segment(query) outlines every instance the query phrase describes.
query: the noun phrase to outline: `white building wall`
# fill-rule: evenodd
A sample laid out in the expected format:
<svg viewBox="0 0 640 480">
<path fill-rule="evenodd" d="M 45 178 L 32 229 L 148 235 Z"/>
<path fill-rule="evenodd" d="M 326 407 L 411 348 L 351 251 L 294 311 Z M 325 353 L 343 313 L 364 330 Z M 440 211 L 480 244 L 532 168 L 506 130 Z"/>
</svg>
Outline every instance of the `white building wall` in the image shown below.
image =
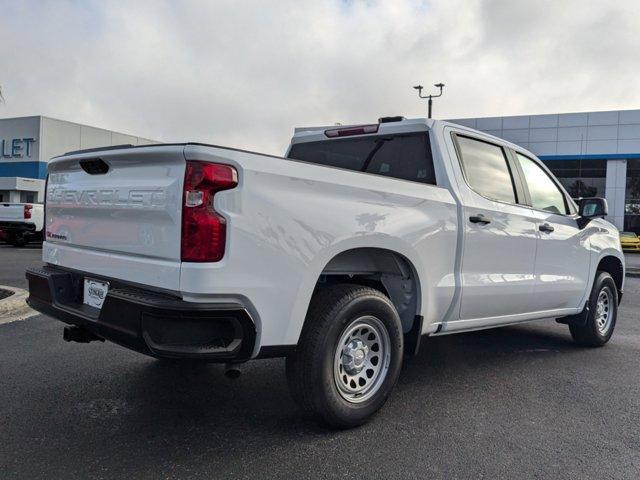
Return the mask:
<svg viewBox="0 0 640 480">
<path fill-rule="evenodd" d="M 39 143 L 38 141 L 40 129 L 40 121 L 41 117 L 37 116 L 25 117 L 0 119 L 0 140 L 6 140 L 8 149 L 9 143 L 12 139 L 34 138 L 36 142 L 30 146 L 31 156 L 26 156 L 26 151 L 22 150 L 20 158 L 6 158 L 0 157 L 0 163 L 11 163 L 19 161 L 38 161 L 40 157 L 39 150 Z"/>
<path fill-rule="evenodd" d="M 517 144 L 540 156 L 615 154 L 640 154 L 640 110 L 589 112 L 520 116 L 455 119 L 449 121 L 487 132 Z"/>
<path fill-rule="evenodd" d="M 621 231 L 624 227 L 625 198 L 626 186 L 627 161 L 623 159 L 621 160 L 608 160 L 607 165 L 605 195 L 607 200 L 609 211 L 607 218 L 610 221 Z"/>
<path fill-rule="evenodd" d="M 159 142 L 144 138 L 61 120 L 46 117 L 42 117 L 41 142 L 42 147 L 41 158 L 45 161 L 70 151 L 126 144 L 139 145 Z"/>
</svg>

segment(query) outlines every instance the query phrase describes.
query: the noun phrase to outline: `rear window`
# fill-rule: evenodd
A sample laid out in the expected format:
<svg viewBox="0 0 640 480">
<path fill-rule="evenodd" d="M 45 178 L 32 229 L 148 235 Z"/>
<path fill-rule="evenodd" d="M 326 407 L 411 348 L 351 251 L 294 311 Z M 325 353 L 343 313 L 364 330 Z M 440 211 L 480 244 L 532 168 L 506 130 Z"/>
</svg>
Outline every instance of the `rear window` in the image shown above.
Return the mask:
<svg viewBox="0 0 640 480">
<path fill-rule="evenodd" d="M 489 199 L 510 203 L 516 203 L 516 196 L 512 177 L 505 153 L 502 147 L 469 137 L 457 136 L 457 140 L 460 150 L 463 168 L 469 186 L 479 194 Z"/>
<path fill-rule="evenodd" d="M 293 145 L 289 153 L 289 158 L 312 163 L 386 176 L 436 185 L 436 181 L 429 138 L 427 133 L 401 135 L 383 135 L 302 143 Z"/>
</svg>

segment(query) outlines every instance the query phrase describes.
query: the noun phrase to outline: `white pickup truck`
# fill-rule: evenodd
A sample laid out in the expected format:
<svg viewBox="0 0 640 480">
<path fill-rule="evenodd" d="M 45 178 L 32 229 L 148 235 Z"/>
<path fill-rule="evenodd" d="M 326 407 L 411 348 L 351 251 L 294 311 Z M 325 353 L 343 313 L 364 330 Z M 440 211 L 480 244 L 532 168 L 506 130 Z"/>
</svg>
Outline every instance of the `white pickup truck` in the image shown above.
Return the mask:
<svg viewBox="0 0 640 480">
<path fill-rule="evenodd" d="M 44 206 L 41 204 L 23 203 L 0 203 L 0 239 L 4 239 L 8 243 L 17 247 L 26 245 L 29 241 L 42 239 L 42 234 L 44 222 Z"/>
<path fill-rule="evenodd" d="M 257 358 L 285 356 L 289 386 L 296 401 L 334 426 L 349 427 L 363 423 L 383 405 L 397 380 L 404 355 L 415 354 L 422 338 L 551 318 L 567 324 L 577 344 L 591 346 L 605 345 L 613 333 L 624 280 L 624 260 L 616 227 L 604 220 L 606 201 L 585 198 L 578 207 L 546 167 L 531 153 L 514 144 L 468 128 L 440 121 L 391 117 L 370 125 L 297 129 L 285 158 L 193 142 L 69 153 L 49 163 L 43 268 L 28 270 L 31 307 L 67 323 L 64 339 L 82 342 L 106 339 L 153 357 L 235 363 Z"/>
</svg>

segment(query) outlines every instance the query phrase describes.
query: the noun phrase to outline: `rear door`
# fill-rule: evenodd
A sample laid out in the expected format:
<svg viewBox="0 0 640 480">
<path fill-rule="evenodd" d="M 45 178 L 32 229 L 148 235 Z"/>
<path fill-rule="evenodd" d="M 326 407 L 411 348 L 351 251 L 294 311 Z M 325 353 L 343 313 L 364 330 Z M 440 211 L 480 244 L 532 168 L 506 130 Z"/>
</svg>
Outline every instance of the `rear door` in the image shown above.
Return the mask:
<svg viewBox="0 0 640 480">
<path fill-rule="evenodd" d="M 505 147 L 478 137 L 456 134 L 454 139 L 464 178 L 465 188 L 460 188 L 464 213 L 464 246 L 461 266 L 462 286 L 460 314 L 460 321 L 510 316 L 530 312 L 534 285 L 534 271 L 537 235 L 534 215 L 530 207 L 517 203 L 524 200 L 524 194 L 511 157 Z M 486 324 L 500 323 L 503 319 L 493 319 Z M 479 322 L 468 327 L 484 326 Z"/>
<path fill-rule="evenodd" d="M 578 226 L 576 213 L 570 200 L 549 171 L 538 161 L 519 153 L 514 153 L 524 178 L 526 188 L 536 221 L 538 240 L 535 274 L 534 310 L 540 311 L 579 307 L 588 281 L 590 269 L 590 254 L 589 239 L 586 231 Z"/>
</svg>

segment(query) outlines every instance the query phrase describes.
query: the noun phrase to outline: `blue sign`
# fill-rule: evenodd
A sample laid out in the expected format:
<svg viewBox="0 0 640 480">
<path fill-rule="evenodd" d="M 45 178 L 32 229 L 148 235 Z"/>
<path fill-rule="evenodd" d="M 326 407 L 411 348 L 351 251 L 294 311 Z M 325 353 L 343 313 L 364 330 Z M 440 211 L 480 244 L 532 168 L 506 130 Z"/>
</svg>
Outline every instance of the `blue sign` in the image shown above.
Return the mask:
<svg viewBox="0 0 640 480">
<path fill-rule="evenodd" d="M 33 138 L 16 138 L 11 140 L 0 140 L 0 156 L 3 158 L 16 158 L 31 157 L 32 145 L 37 141 Z"/>
</svg>

